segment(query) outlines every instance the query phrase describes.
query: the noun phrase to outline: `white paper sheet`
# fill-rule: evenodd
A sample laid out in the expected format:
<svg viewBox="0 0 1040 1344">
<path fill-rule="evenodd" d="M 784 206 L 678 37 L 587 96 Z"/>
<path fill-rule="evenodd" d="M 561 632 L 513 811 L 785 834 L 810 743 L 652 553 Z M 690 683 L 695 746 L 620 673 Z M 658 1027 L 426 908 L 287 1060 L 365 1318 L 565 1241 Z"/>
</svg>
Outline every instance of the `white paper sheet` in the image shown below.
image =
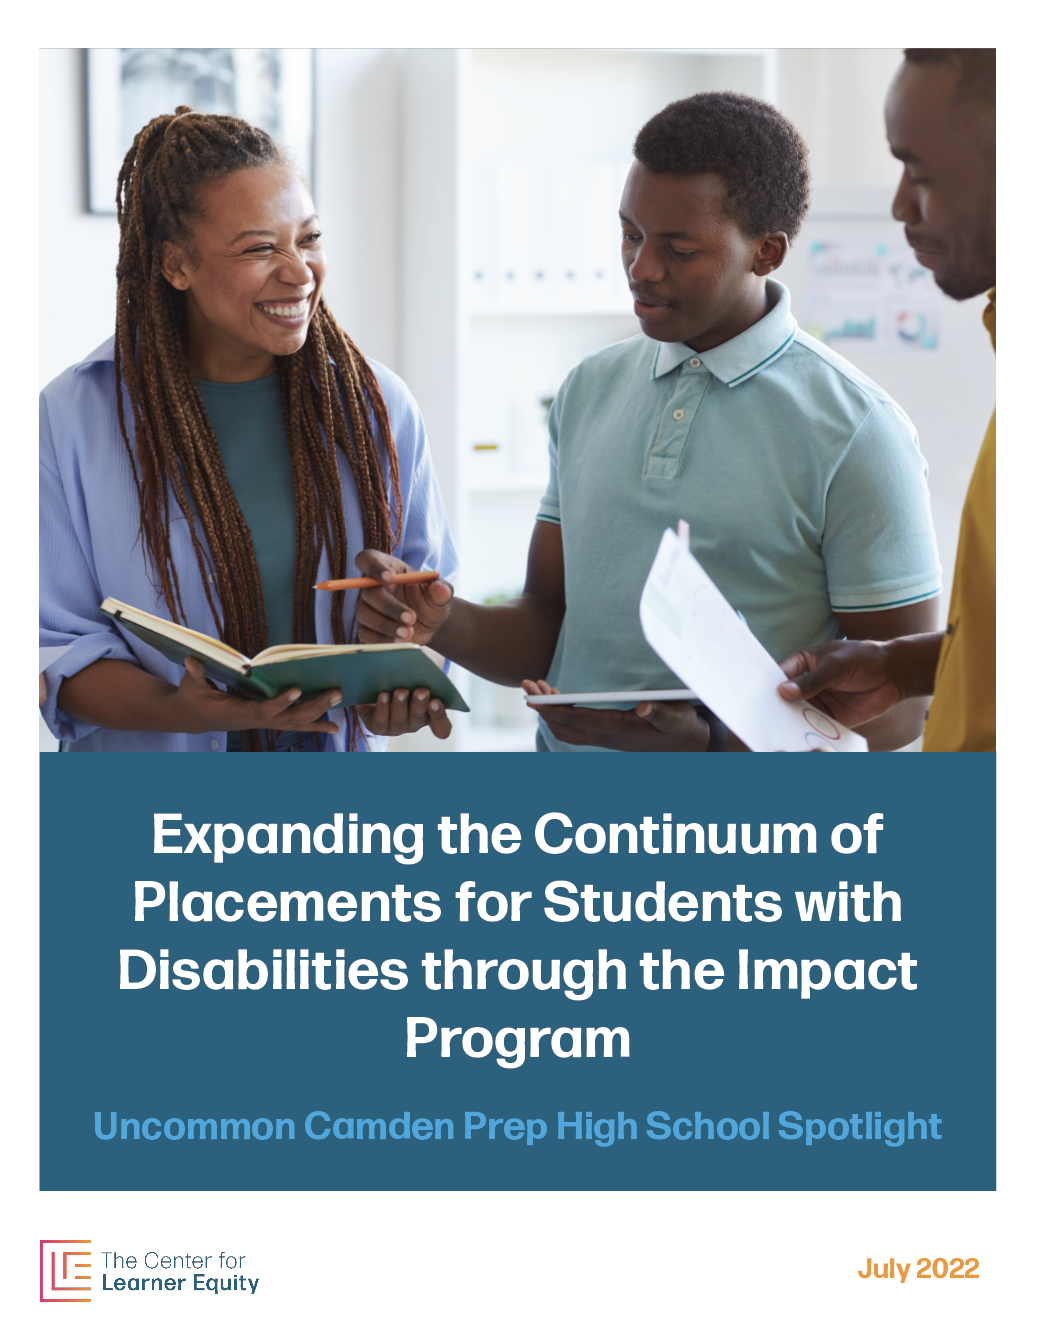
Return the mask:
<svg viewBox="0 0 1040 1344">
<path fill-rule="evenodd" d="M 776 689 L 786 679 L 781 669 L 738 616 L 677 534 L 669 528 L 663 536 L 640 600 L 640 619 L 647 642 L 677 676 L 753 751 L 805 752 L 818 749 L 843 752 L 868 750 L 865 739 L 812 706 L 782 701 Z"/>
</svg>

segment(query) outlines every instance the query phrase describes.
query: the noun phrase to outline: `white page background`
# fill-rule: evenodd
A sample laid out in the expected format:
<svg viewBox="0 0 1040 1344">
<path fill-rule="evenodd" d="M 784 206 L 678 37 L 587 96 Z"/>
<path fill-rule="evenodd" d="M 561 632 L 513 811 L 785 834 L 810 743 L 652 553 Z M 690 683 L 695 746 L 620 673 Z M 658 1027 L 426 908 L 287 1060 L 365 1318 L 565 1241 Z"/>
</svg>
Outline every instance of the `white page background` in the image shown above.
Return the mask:
<svg viewBox="0 0 1040 1344">
<path fill-rule="evenodd" d="M 1032 330 L 1013 306 L 1003 309 L 1002 471 L 1000 513 L 1002 578 L 1000 687 L 1002 707 L 999 970 L 999 1189 L 997 1193 L 638 1193 L 632 1194 L 40 1193 L 37 1187 L 36 884 L 34 776 L 39 755 L 34 722 L 23 710 L 35 684 L 35 659 L 10 658 L 1 673 L 9 706 L 3 818 L 5 896 L 3 1096 L 0 1118 L 4 1179 L 3 1317 L 11 1340 L 267 1340 L 296 1339 L 628 1341 L 662 1337 L 703 1340 L 968 1341 L 1026 1339 L 1035 1329 L 1035 1083 L 1036 885 L 1033 834 L 1035 713 L 1013 726 L 1011 622 L 1026 666 L 1037 643 L 1030 629 L 1035 569 L 1029 554 L 1040 492 L 1035 435 L 1024 417 L 1030 370 L 1007 368 L 1030 357 Z M 610 3 L 529 2 L 522 10 L 398 0 L 391 15 L 351 6 L 300 12 L 264 2 L 249 7 L 250 32 L 273 24 L 284 39 L 340 45 L 736 45 L 749 41 L 787 45 L 1000 44 L 1000 21 L 996 7 L 970 15 L 885 0 L 866 11 L 808 2 L 786 12 L 760 3 L 729 11 L 639 9 Z M 36 47 L 169 41 L 172 13 L 102 4 L 85 9 L 63 1 L 12 16 L 5 93 L 11 125 L 6 179 L 22 209 L 8 213 L 8 301 L 24 296 L 3 330 L 8 500 L 32 499 L 36 364 L 30 267 L 34 252 Z M 94 1248 L 242 1253 L 263 1284 L 255 1298 L 133 1300 L 66 1308 L 38 1304 L 38 1239 L 91 1236 Z M 1025 117 L 1013 100 L 1032 96 L 1035 43 L 1017 23 L 1001 59 L 1006 160 L 1026 161 Z M 855 1277 L 867 1258 L 979 1256 L 980 1282 L 865 1282 Z M 184 3 L 176 7 L 175 41 L 240 41 L 243 16 Z M 1017 172 L 1002 183 L 1004 227 L 1035 215 L 1036 176 Z M 34 538 L 28 509 L 8 514 L 5 573 L 20 578 Z M 31 581 L 9 595 L 7 621 L 31 642 L 35 603 Z"/>
</svg>

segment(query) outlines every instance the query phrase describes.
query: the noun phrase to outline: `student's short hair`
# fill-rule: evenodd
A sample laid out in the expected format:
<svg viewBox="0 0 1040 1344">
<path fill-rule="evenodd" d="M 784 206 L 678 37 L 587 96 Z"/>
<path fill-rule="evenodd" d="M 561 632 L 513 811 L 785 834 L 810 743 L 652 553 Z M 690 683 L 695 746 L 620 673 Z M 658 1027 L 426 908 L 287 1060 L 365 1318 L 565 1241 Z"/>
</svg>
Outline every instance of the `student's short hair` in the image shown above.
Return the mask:
<svg viewBox="0 0 1040 1344">
<path fill-rule="evenodd" d="M 793 239 L 799 230 L 810 203 L 810 175 L 807 146 L 794 125 L 769 103 L 735 92 L 706 92 L 671 103 L 644 125 L 633 144 L 636 160 L 652 173 L 676 175 L 717 174 L 727 186 L 726 210 L 749 239 L 780 230 Z"/>
<path fill-rule="evenodd" d="M 974 101 L 993 107 L 996 100 L 996 48 L 947 49 L 924 48 L 920 49 L 905 49 L 903 55 L 908 63 L 922 65 L 950 62 L 959 63 L 960 74 L 956 88 L 957 96 L 964 101 Z"/>
</svg>

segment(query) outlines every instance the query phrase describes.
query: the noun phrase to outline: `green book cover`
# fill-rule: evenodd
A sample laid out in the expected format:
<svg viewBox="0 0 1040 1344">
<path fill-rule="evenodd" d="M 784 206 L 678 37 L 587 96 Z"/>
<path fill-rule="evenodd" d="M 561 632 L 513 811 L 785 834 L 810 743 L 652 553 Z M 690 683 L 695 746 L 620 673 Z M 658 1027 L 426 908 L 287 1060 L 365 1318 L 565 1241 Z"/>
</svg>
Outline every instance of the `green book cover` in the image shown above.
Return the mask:
<svg viewBox="0 0 1040 1344">
<path fill-rule="evenodd" d="M 468 712 L 468 705 L 445 673 L 421 647 L 415 644 L 316 646 L 311 654 L 298 645 L 301 655 L 294 656 L 293 645 L 266 650 L 251 660 L 217 640 L 107 597 L 100 609 L 128 631 L 181 666 L 189 655 L 201 660 L 213 679 L 271 699 L 287 688 L 295 685 L 307 696 L 339 686 L 345 705 L 373 703 L 381 692 L 425 687 L 448 708 Z"/>
</svg>

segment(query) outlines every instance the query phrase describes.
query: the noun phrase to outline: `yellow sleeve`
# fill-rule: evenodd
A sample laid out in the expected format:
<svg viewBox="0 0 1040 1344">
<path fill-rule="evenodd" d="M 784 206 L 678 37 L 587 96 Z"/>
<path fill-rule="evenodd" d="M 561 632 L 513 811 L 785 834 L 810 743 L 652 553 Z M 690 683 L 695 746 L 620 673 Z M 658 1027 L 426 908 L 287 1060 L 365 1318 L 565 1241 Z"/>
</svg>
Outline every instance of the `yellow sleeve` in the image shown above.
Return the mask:
<svg viewBox="0 0 1040 1344">
<path fill-rule="evenodd" d="M 926 723 L 923 751 L 995 751 L 996 743 L 995 629 L 996 565 L 996 441 L 994 412 L 976 464 L 963 509 L 947 630 L 940 653 L 933 700 Z"/>
</svg>

